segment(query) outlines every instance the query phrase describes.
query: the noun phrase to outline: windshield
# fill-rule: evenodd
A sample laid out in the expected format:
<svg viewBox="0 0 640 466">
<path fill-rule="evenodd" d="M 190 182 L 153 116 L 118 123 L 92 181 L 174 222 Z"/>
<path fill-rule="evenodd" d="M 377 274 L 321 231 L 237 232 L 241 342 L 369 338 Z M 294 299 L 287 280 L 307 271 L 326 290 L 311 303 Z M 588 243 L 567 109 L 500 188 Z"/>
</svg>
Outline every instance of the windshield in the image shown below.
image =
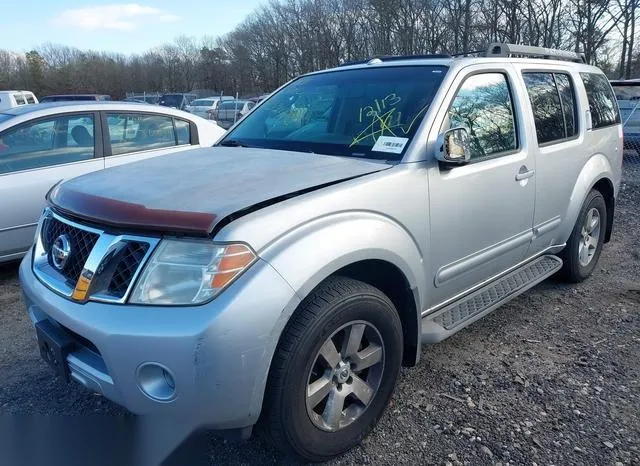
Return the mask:
<svg viewBox="0 0 640 466">
<path fill-rule="evenodd" d="M 169 94 L 167 95 L 163 95 L 161 99 L 160 100 L 160 105 L 174 107 L 180 107 L 182 104 L 183 99 L 183 95 L 181 94 Z"/>
<path fill-rule="evenodd" d="M 212 100 L 193 100 L 190 105 L 193 106 L 212 106 L 214 101 Z"/>
<path fill-rule="evenodd" d="M 406 66 L 334 71 L 301 77 L 284 88 L 248 115 L 220 142 L 230 144 L 335 155 L 400 160 L 429 106 L 447 70 L 445 66 Z"/>
<path fill-rule="evenodd" d="M 219 108 L 223 110 L 235 109 L 236 108 L 240 109 L 244 106 L 245 102 L 243 101 L 237 101 L 233 100 L 235 101 L 224 101 L 219 104 Z"/>
<path fill-rule="evenodd" d="M 640 100 L 640 82 L 637 82 L 633 84 L 630 83 L 626 84 L 618 84 L 612 83 L 613 89 L 618 100 L 631 100 L 635 101 Z"/>
</svg>

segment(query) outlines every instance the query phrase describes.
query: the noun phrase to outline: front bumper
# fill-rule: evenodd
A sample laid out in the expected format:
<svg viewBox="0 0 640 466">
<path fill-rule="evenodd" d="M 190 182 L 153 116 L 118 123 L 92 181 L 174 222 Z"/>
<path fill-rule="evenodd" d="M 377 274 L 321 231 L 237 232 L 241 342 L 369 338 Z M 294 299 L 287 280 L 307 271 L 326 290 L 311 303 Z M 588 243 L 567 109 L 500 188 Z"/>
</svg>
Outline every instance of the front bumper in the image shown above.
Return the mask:
<svg viewBox="0 0 640 466">
<path fill-rule="evenodd" d="M 83 304 L 75 303 L 55 293 L 41 283 L 31 270 L 31 254 L 27 254 L 20 267 L 20 277 L 29 315 L 33 323 L 48 320 L 64 329 L 78 341 L 76 347 L 67 357 L 71 378 L 137 414 L 171 414 L 193 417 L 193 428 L 232 429 L 253 425 L 259 416 L 270 363 L 284 325 L 299 303 L 299 299 L 291 288 L 268 263 L 259 260 L 215 300 L 205 305 L 176 307 L 124 305 L 90 302 Z M 154 400 L 141 391 L 138 370 L 143 364 L 152 362 L 166 367 L 174 377 L 175 396 L 167 401 Z"/>
</svg>

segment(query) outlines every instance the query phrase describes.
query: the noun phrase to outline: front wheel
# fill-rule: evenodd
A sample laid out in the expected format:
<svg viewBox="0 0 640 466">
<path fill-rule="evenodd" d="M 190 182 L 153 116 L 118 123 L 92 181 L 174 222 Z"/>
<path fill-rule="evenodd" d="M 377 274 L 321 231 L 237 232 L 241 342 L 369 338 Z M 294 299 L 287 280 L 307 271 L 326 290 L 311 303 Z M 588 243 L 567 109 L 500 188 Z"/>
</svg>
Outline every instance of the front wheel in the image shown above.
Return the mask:
<svg viewBox="0 0 640 466">
<path fill-rule="evenodd" d="M 588 195 L 582 207 L 571 235 L 564 250 L 559 254 L 563 261 L 563 266 L 559 273 L 562 278 L 569 282 L 578 283 L 589 277 L 597 264 L 603 246 L 607 223 L 606 203 L 601 193 L 593 189 Z"/>
<path fill-rule="evenodd" d="M 402 359 L 402 326 L 396 310 L 390 300 L 379 290 L 365 283 L 342 277 L 333 277 L 324 282 L 303 301 L 287 326 L 276 351 L 270 372 L 264 404 L 263 420 L 275 445 L 285 452 L 308 461 L 323 461 L 345 452 L 360 442 L 376 423 L 387 404 L 395 385 Z"/>
</svg>

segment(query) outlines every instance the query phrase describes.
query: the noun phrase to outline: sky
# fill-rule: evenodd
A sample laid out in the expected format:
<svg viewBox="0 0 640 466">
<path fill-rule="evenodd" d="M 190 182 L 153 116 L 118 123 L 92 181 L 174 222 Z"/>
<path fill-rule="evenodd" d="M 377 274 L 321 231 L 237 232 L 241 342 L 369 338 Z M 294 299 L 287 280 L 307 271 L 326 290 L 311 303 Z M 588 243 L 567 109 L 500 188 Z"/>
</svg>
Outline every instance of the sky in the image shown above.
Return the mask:
<svg viewBox="0 0 640 466">
<path fill-rule="evenodd" d="M 205 35 L 216 36 L 229 32 L 254 10 L 267 0 L 84 0 L 13 0 L 18 6 L 14 11 L 24 12 L 17 21 L 4 21 L 0 31 L 0 48 L 17 52 L 25 52 L 45 43 L 59 44 L 81 48 L 129 54 L 142 52 L 170 41 L 179 36 L 184 35 L 199 38 Z"/>
</svg>

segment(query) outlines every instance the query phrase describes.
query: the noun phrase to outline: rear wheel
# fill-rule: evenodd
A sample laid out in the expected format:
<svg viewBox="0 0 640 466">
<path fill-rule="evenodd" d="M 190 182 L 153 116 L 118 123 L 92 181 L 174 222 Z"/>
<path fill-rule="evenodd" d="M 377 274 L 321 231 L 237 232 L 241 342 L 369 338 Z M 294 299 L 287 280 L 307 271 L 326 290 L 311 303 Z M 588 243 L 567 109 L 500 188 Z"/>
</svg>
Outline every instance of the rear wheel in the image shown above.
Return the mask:
<svg viewBox="0 0 640 466">
<path fill-rule="evenodd" d="M 601 193 L 593 189 L 588 195 L 583 205 L 571 235 L 564 250 L 559 254 L 563 261 L 563 266 L 558 275 L 567 281 L 576 283 L 584 280 L 590 276 L 597 264 L 603 245 L 607 226 L 606 203 Z"/>
<path fill-rule="evenodd" d="M 399 317 L 392 303 L 383 293 L 367 284 L 347 278 L 335 277 L 327 280 L 305 299 L 288 324 L 274 357 L 265 396 L 263 420 L 275 445 L 283 451 L 309 461 L 322 461 L 345 452 L 360 442 L 376 423 L 387 404 L 396 382 L 402 358 L 402 329 Z"/>
</svg>

